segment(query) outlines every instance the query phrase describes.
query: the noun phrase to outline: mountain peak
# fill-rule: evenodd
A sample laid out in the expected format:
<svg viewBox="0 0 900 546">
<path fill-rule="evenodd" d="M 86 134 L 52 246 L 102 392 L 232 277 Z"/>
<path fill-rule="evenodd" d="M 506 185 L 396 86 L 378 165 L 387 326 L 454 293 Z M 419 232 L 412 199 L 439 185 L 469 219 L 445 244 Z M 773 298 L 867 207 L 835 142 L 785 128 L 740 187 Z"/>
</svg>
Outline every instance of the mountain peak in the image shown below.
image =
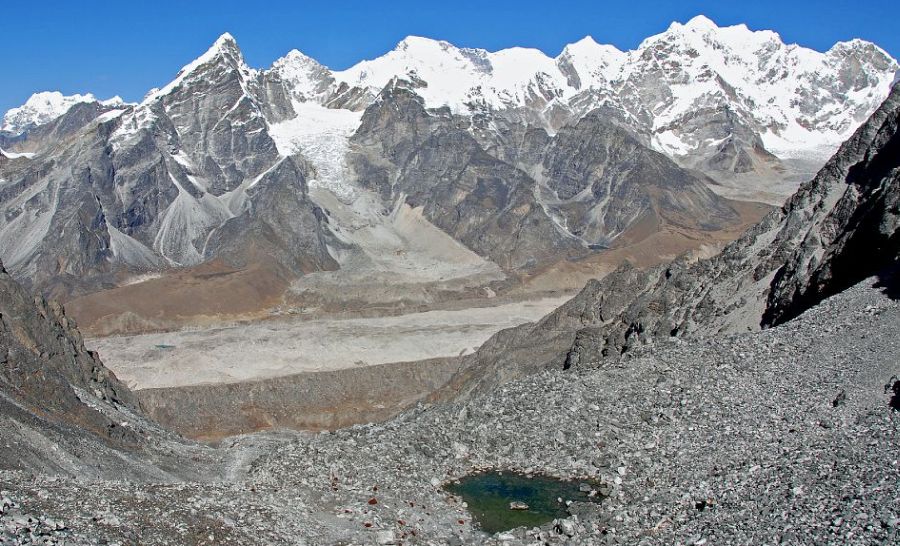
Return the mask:
<svg viewBox="0 0 900 546">
<path fill-rule="evenodd" d="M 307 55 L 296 49 L 291 49 L 283 58 L 278 60 L 292 61 L 293 62 L 300 61 L 304 62 L 311 61 L 316 62 L 312 58 Z"/>
<path fill-rule="evenodd" d="M 11 109 L 4 115 L 0 130 L 19 133 L 33 126 L 37 126 L 52 121 L 65 113 L 74 105 L 78 103 L 98 102 L 95 96 L 89 93 L 85 94 L 64 95 L 58 91 L 46 91 L 33 94 L 22 106 Z M 103 105 L 113 104 L 114 99 L 103 101 Z"/>
<path fill-rule="evenodd" d="M 683 30 L 702 32 L 714 31 L 720 29 L 718 25 L 706 16 L 701 14 L 702 15 L 696 15 L 685 23 L 673 21 L 663 35 L 668 35 Z"/>
<path fill-rule="evenodd" d="M 870 58 L 892 59 L 892 57 L 883 49 L 876 44 L 859 38 L 854 38 L 849 40 L 835 43 L 828 51 L 828 53 L 858 53 Z"/>
<path fill-rule="evenodd" d="M 237 69 L 243 72 L 251 72 L 245 64 L 242 54 L 234 37 L 230 33 L 226 32 L 219 37 L 205 53 L 181 69 L 174 80 L 162 88 L 151 92 L 144 98 L 144 103 L 159 99 L 175 89 L 191 74 L 201 67 L 213 62 L 222 62 L 233 65 Z"/>
<path fill-rule="evenodd" d="M 566 45 L 559 57 L 578 57 L 598 60 L 604 57 L 613 56 L 624 56 L 623 52 L 614 46 L 609 44 L 600 44 L 591 36 L 589 35 L 573 43 Z"/>
<path fill-rule="evenodd" d="M 401 40 L 394 49 L 394 51 L 403 52 L 414 52 L 426 50 L 431 51 L 438 49 L 445 51 L 449 49 L 456 49 L 453 45 L 448 42 L 425 37 L 410 35 Z"/>
<path fill-rule="evenodd" d="M 237 45 L 235 38 L 229 32 L 225 32 L 219 36 L 214 45 L 224 45 L 229 43 Z"/>
<path fill-rule="evenodd" d="M 587 35 L 579 40 L 569 45 L 573 46 L 586 47 L 596 47 L 600 45 L 591 35 Z"/>
<path fill-rule="evenodd" d="M 710 19 L 704 15 L 699 14 L 689 20 L 684 26 L 686 28 L 701 30 L 708 30 L 719 29 L 718 25 Z"/>
<path fill-rule="evenodd" d="M 240 56 L 240 49 L 234 37 L 230 33 L 226 32 L 217 38 L 207 51 L 201 58 L 211 58 L 220 54 L 230 54 Z"/>
</svg>

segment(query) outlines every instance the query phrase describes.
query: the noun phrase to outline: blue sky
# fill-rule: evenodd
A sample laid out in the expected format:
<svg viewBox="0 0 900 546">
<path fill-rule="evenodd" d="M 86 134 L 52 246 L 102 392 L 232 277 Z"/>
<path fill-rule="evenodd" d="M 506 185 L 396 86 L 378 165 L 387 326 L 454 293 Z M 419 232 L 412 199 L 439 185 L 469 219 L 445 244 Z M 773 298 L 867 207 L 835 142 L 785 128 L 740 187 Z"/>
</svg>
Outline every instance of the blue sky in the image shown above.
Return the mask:
<svg viewBox="0 0 900 546">
<path fill-rule="evenodd" d="M 841 0 L 801 1 L 639 1 L 546 1 L 462 0 L 438 2 L 419 0 L 280 2 L 221 0 L 144 1 L 48 0 L 37 2 L 6 0 L 1 7 L 0 42 L 2 46 L 0 113 L 23 102 L 33 91 L 59 90 L 65 93 L 92 92 L 102 98 L 118 94 L 129 100 L 139 100 L 148 89 L 167 83 L 183 65 L 202 53 L 225 30 L 234 34 L 250 66 L 264 67 L 294 47 L 337 70 L 386 52 L 408 34 L 447 40 L 457 45 L 493 50 L 516 45 L 538 48 L 555 57 L 564 45 L 588 35 L 623 49 L 633 49 L 644 37 L 664 31 L 672 20 L 685 21 L 698 14 L 705 14 L 721 26 L 744 22 L 752 29 L 775 29 L 784 40 L 824 51 L 836 41 L 858 37 L 875 42 L 896 58 L 900 53 L 900 33 L 896 28 L 897 1 L 863 0 L 864 9 L 859 9 L 856 2 Z"/>
</svg>

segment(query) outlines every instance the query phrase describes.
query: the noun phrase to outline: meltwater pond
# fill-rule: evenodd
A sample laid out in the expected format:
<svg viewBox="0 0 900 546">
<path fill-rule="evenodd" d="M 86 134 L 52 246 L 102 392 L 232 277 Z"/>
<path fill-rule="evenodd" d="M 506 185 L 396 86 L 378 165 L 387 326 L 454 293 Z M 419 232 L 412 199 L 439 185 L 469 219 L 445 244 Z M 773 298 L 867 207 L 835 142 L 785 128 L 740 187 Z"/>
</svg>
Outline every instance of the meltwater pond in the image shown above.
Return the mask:
<svg viewBox="0 0 900 546">
<path fill-rule="evenodd" d="M 562 480 L 544 476 L 529 477 L 521 474 L 504 472 L 486 472 L 467 476 L 445 487 L 448 491 L 461 497 L 467 503 L 469 511 L 482 530 L 491 534 L 522 526 L 531 527 L 538 526 L 558 518 L 568 517 L 566 501 L 600 502 L 601 496 L 591 496 L 592 485 L 584 482 Z"/>
</svg>

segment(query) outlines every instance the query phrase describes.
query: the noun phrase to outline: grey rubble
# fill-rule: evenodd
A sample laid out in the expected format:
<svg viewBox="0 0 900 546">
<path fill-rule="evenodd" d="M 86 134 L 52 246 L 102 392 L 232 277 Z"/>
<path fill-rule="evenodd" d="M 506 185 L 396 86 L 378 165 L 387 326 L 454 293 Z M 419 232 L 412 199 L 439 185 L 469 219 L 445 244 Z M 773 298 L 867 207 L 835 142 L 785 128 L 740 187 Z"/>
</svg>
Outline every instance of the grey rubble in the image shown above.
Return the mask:
<svg viewBox="0 0 900 546">
<path fill-rule="evenodd" d="M 896 457 L 900 415 L 888 407 L 885 383 L 898 374 L 900 307 L 870 280 L 828 300 L 793 321 L 772 329 L 697 342 L 675 340 L 634 350 L 618 363 L 604 361 L 574 370 L 549 370 L 508 384 L 463 404 L 418 407 L 384 424 L 357 426 L 332 433 L 263 435 L 235 438 L 219 449 L 229 455 L 216 482 L 141 485 L 120 481 L 84 481 L 12 472 L 0 473 L 0 490 L 16 505 L 0 514 L 0 531 L 13 544 L 50 537 L 71 544 L 125 543 L 160 544 L 211 543 L 322 544 L 395 542 L 430 544 L 490 543 L 527 544 L 754 544 L 783 542 L 794 544 L 890 544 L 900 538 L 900 470 Z M 598 507 L 572 505 L 573 518 L 534 530 L 519 529 L 489 538 L 475 530 L 462 505 L 441 491 L 441 483 L 483 466 L 543 472 L 563 477 L 598 477 L 611 497 Z M 26 514 L 40 523 L 22 522 Z M 65 526 L 55 530 L 48 519 Z"/>
</svg>

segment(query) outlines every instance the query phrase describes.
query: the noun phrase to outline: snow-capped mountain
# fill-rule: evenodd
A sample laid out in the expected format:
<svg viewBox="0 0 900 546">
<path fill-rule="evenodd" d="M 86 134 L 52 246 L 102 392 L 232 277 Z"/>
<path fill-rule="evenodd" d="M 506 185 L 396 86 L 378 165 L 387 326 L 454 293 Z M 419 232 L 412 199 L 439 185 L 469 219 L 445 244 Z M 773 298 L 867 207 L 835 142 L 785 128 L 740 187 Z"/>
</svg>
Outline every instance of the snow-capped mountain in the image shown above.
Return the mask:
<svg viewBox="0 0 900 546">
<path fill-rule="evenodd" d="M 878 47 L 858 40 L 839 44 L 824 53 L 784 44 L 774 32 L 752 32 L 744 26 L 720 28 L 701 16 L 648 39 L 627 53 L 587 38 L 566 47 L 555 59 L 533 49 L 514 48 L 496 52 L 458 48 L 446 42 L 410 37 L 383 56 L 337 72 L 294 50 L 265 70 L 248 67 L 233 36 L 224 33 L 205 53 L 182 68 L 169 83 L 150 91 L 139 104 L 102 105 L 54 95 L 26 121 L 20 108 L 13 112 L 20 134 L 0 133 L 0 257 L 13 273 L 40 288 L 70 295 L 115 286 L 123 276 L 198 266 L 213 261 L 238 268 L 265 261 L 281 275 L 295 279 L 320 270 L 356 271 L 336 284 L 387 279 L 418 283 L 524 274 L 617 245 L 635 244 L 657 236 L 695 242 L 707 233 L 733 230 L 745 220 L 712 179 L 744 173 L 784 176 L 784 160 L 811 154 L 820 166 L 830 148 L 855 129 L 886 95 L 899 65 Z"/>
<path fill-rule="evenodd" d="M 78 94 L 66 96 L 56 90 L 52 92 L 41 92 L 33 94 L 22 106 L 11 109 L 4 114 L 3 123 L 0 130 L 15 134 L 18 134 L 30 128 L 42 125 L 57 119 L 68 111 L 72 106 L 82 103 L 98 103 L 104 106 L 112 107 L 124 105 L 123 100 L 118 96 L 105 100 L 99 100 L 93 95 L 89 93 L 84 95 Z"/>
<path fill-rule="evenodd" d="M 332 77 L 335 83 L 368 89 L 374 95 L 395 76 L 421 82 L 418 92 L 428 107 L 449 106 L 454 113 L 466 114 L 526 107 L 545 114 L 563 108 L 571 114 L 562 118 L 545 116 L 546 128 L 553 130 L 601 105 L 619 109 L 637 130 L 649 136 L 654 148 L 676 157 L 689 155 L 730 137 L 728 130 L 700 131 L 696 126 L 698 113 L 718 125 L 737 125 L 762 139 L 766 150 L 782 158 L 811 154 L 824 160 L 886 97 L 899 64 L 876 45 L 859 40 L 838 43 L 825 53 L 785 43 L 773 31 L 752 31 L 743 25 L 720 28 L 707 18 L 699 15 L 685 24 L 673 23 L 666 31 L 643 41 L 637 49 L 623 52 L 610 45 L 597 44 L 590 36 L 568 46 L 554 59 L 535 49 L 515 48 L 495 52 L 454 47 L 451 43 L 416 37 L 406 38 L 393 50 L 380 57 L 315 80 L 320 85 Z M 309 58 L 288 56 L 275 63 L 282 72 L 299 62 L 308 67 Z M 309 89 L 310 79 L 302 84 Z"/>
<path fill-rule="evenodd" d="M 455 46 L 445 41 L 410 36 L 380 58 L 363 61 L 344 71 L 333 71 L 295 49 L 262 72 L 245 67 L 248 79 L 258 78 L 262 86 L 301 102 L 313 102 L 333 107 L 363 110 L 394 77 L 418 83 L 417 92 L 429 108 L 448 106 L 454 114 L 468 115 L 527 109 L 551 133 L 600 106 L 614 110 L 655 149 L 701 170 L 732 173 L 752 172 L 772 154 L 780 159 L 805 158 L 822 163 L 885 98 L 900 64 L 876 45 L 860 40 L 837 43 L 825 53 L 783 42 L 775 31 L 753 31 L 742 25 L 719 27 L 702 15 L 683 24 L 675 22 L 665 32 L 645 39 L 635 50 L 623 51 L 588 37 L 566 46 L 554 59 L 536 49 L 514 48 L 494 52 Z M 4 117 L 3 131 L 16 132 L 54 119 L 76 103 L 96 100 L 91 94 L 66 97 L 56 92 L 37 94 Z M 181 75 L 161 90 L 152 90 L 144 102 L 181 85 Z M 276 122 L 291 116 L 289 104 L 275 107 Z M 203 56 L 184 68 L 185 73 L 205 61 Z M 235 41 L 227 33 L 216 44 Z"/>
</svg>

